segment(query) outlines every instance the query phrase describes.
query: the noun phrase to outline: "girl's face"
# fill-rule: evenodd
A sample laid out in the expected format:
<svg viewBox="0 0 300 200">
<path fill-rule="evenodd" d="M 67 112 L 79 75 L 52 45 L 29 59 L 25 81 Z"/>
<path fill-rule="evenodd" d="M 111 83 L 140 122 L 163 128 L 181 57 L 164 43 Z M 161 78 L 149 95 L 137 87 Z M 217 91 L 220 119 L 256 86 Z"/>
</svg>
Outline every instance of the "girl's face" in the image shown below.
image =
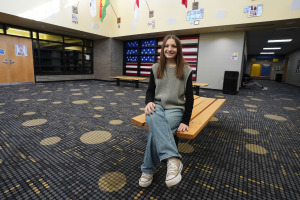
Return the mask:
<svg viewBox="0 0 300 200">
<path fill-rule="evenodd" d="M 176 43 L 174 39 L 170 38 L 171 39 L 168 39 L 165 45 L 164 50 L 164 56 L 168 59 L 174 59 L 176 57 L 177 53 L 177 48 Z"/>
</svg>

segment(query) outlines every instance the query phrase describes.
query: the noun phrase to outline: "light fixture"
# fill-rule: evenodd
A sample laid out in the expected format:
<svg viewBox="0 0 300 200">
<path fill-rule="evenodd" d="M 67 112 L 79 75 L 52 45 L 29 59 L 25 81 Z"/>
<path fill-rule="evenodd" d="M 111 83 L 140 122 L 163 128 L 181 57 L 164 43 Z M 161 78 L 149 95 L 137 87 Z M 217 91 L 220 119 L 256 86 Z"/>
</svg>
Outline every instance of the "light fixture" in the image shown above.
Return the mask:
<svg viewBox="0 0 300 200">
<path fill-rule="evenodd" d="M 276 54 L 273 52 L 262 52 L 259 54 Z"/>
<path fill-rule="evenodd" d="M 24 30 L 12 28 L 9 27 L 8 30 L 15 31 L 25 32 L 28 33 L 29 31 L 28 30 Z"/>
<path fill-rule="evenodd" d="M 270 47 L 266 48 L 263 48 L 263 50 L 280 50 L 282 48 L 280 47 Z"/>
<path fill-rule="evenodd" d="M 278 40 L 268 40 L 268 43 L 272 43 L 283 42 L 290 42 L 293 40 L 291 39 L 282 39 Z"/>
</svg>

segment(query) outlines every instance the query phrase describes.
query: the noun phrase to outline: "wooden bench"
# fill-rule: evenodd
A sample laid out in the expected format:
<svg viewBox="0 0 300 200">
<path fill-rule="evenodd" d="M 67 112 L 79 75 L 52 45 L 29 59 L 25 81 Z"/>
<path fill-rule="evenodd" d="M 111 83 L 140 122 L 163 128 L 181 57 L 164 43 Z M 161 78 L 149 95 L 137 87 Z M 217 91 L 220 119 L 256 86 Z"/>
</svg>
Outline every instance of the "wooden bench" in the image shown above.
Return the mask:
<svg viewBox="0 0 300 200">
<path fill-rule="evenodd" d="M 196 95 L 199 95 L 199 91 L 200 87 L 206 87 L 209 85 L 206 83 L 202 83 L 195 82 L 191 83 L 194 84 L 192 85 L 196 87 Z"/>
<path fill-rule="evenodd" d="M 139 81 L 144 80 L 148 79 L 147 78 L 141 77 L 125 76 L 110 76 L 110 78 L 115 79 L 117 79 L 117 86 L 121 85 L 120 84 L 120 79 L 125 80 L 130 80 L 135 82 L 136 84 L 136 88 L 139 88 Z"/>
<path fill-rule="evenodd" d="M 226 99 L 207 98 L 194 95 L 194 105 L 191 118 L 189 125 L 189 130 L 184 132 L 175 132 L 174 135 L 180 138 L 190 139 L 194 139 L 206 125 L 210 120 L 226 101 Z M 141 114 L 141 115 L 131 118 L 131 122 L 141 127 L 144 127 L 148 129 L 145 119 L 145 114 Z"/>
</svg>

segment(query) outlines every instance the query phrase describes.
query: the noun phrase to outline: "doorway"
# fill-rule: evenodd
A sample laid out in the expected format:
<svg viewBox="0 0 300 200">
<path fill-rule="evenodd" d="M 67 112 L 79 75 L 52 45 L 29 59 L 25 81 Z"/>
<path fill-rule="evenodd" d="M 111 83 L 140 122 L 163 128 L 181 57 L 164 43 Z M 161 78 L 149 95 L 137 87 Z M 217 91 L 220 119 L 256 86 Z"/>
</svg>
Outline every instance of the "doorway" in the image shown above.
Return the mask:
<svg viewBox="0 0 300 200">
<path fill-rule="evenodd" d="M 0 85 L 10 85 L 22 83 L 35 83 L 34 74 L 33 60 L 32 47 L 32 43 L 31 39 L 22 38 L 4 35 L 0 35 Z"/>
</svg>

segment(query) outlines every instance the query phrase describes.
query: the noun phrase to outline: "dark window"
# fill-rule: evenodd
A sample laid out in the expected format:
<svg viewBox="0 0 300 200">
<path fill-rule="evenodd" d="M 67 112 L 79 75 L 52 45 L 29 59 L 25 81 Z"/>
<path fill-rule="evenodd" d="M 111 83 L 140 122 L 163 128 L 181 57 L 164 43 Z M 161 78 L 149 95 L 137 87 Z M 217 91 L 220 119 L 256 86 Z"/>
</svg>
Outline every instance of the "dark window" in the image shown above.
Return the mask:
<svg viewBox="0 0 300 200">
<path fill-rule="evenodd" d="M 4 24 L 0 24 L 0 34 L 4 34 L 16 36 L 21 37 L 31 38 L 32 40 L 35 75 L 56 75 L 85 74 L 93 74 L 93 41 L 85 39 L 66 36 L 61 35 L 52 33 L 40 32 L 36 30 L 31 30 Z M 6 32 L 4 31 L 6 26 Z"/>
</svg>

